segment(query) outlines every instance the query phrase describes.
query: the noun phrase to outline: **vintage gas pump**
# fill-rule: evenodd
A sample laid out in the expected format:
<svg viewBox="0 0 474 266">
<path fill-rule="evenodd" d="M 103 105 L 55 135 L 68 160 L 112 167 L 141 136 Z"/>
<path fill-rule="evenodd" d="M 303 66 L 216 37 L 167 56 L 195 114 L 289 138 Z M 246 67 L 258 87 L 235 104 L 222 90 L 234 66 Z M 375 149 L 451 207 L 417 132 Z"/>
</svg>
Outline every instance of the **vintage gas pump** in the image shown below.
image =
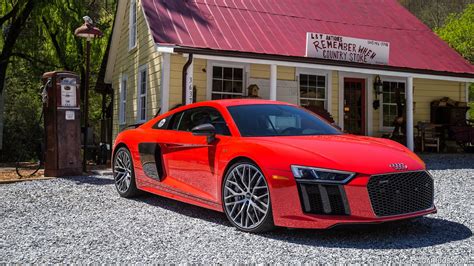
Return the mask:
<svg viewBox="0 0 474 266">
<path fill-rule="evenodd" d="M 45 73 L 42 78 L 44 86 L 42 93 L 43 97 L 45 140 L 45 176 L 73 176 L 82 174 L 81 160 L 80 95 L 79 87 L 80 79 L 75 73 L 63 71 Z"/>
</svg>

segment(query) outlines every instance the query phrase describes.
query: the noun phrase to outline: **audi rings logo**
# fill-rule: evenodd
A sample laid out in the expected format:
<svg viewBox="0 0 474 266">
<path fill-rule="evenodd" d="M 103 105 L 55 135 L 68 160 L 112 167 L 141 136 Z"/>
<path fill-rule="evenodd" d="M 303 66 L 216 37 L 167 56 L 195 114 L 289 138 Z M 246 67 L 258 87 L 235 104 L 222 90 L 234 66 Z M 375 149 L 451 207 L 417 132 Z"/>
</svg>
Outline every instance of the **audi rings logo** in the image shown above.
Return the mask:
<svg viewBox="0 0 474 266">
<path fill-rule="evenodd" d="M 400 170 L 399 171 L 408 169 L 408 166 L 406 164 L 402 163 L 391 163 L 393 164 L 388 165 L 392 168 L 396 170 Z"/>
</svg>

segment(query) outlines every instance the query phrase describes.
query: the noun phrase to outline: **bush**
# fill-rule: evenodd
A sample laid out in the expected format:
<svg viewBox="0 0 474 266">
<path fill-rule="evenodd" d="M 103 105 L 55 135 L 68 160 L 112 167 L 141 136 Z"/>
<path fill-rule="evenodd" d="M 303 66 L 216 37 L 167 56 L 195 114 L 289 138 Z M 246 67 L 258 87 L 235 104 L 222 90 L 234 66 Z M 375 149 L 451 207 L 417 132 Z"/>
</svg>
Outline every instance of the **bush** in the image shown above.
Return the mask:
<svg viewBox="0 0 474 266">
<path fill-rule="evenodd" d="M 43 139 L 43 124 L 39 122 L 42 106 L 39 94 L 39 83 L 29 83 L 24 80 L 12 79 L 7 80 L 7 88 L 5 92 L 4 134 L 3 149 L 0 154 L 0 162 L 15 162 L 21 157 L 25 160 L 36 159 L 36 152 Z"/>
</svg>

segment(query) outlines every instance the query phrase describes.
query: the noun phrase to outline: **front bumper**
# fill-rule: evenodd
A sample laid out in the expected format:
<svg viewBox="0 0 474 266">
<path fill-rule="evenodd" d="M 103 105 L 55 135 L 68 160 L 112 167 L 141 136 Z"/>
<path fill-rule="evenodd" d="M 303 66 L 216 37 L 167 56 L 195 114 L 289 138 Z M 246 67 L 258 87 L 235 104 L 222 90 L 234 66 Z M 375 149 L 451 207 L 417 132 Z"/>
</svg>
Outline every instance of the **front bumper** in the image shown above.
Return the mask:
<svg viewBox="0 0 474 266">
<path fill-rule="evenodd" d="M 434 205 L 428 208 L 418 211 L 395 215 L 379 217 L 374 212 L 367 187 L 370 179 L 370 175 L 358 175 L 347 184 L 343 186 L 343 195 L 346 200 L 337 211 L 337 215 L 327 214 L 319 214 L 309 213 L 303 201 L 300 187 L 292 176 L 291 172 L 275 170 L 268 172 L 273 214 L 275 225 L 284 227 L 295 228 L 306 228 L 323 229 L 332 227 L 341 224 L 352 224 L 379 223 L 405 219 L 436 213 L 436 209 Z"/>
</svg>

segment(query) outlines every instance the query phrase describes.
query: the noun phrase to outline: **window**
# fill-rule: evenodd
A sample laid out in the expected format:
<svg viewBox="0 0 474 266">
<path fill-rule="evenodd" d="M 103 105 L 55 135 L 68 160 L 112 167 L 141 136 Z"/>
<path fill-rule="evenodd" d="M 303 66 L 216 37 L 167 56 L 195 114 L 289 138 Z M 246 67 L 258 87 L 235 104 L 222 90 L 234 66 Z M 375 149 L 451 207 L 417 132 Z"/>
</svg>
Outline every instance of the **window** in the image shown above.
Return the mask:
<svg viewBox="0 0 474 266">
<path fill-rule="evenodd" d="M 146 121 L 147 103 L 147 65 L 140 67 L 138 73 L 138 108 L 137 121 L 142 122 Z"/>
<path fill-rule="evenodd" d="M 400 101 L 405 105 L 405 82 L 399 82 L 383 81 L 382 100 L 382 127 L 393 127 L 393 123 L 395 119 L 398 115 L 397 98 L 397 89 L 400 93 Z"/>
<path fill-rule="evenodd" d="M 130 8 L 129 21 L 129 50 L 130 50 L 136 47 L 137 41 L 137 4 L 136 0 L 131 0 Z"/>
<path fill-rule="evenodd" d="M 124 124 L 126 123 L 126 105 L 127 87 L 127 83 L 128 79 L 126 75 L 122 75 L 122 77 L 120 81 L 120 91 L 119 110 L 119 123 L 123 125 Z"/>
<path fill-rule="evenodd" d="M 184 131 L 191 132 L 192 128 L 196 126 L 208 123 L 212 124 L 216 129 L 216 133 L 220 135 L 225 135 L 229 136 L 230 132 L 225 121 L 220 113 L 216 109 L 208 107 L 201 107 L 184 111 L 174 115 L 171 122 L 171 129 L 174 130 Z"/>
<path fill-rule="evenodd" d="M 300 74 L 299 79 L 299 87 L 300 95 L 299 99 L 300 101 L 300 105 L 307 108 L 310 107 L 315 107 L 325 109 L 326 107 L 326 76 L 320 75 Z"/>
<path fill-rule="evenodd" d="M 316 116 L 309 112 L 297 107 L 284 105 L 270 104 L 257 104 L 253 105 L 243 105 L 227 107 L 238 128 L 242 136 L 247 137 L 280 136 L 296 136 L 319 135 L 334 135 L 341 134 L 341 132 Z"/>
<path fill-rule="evenodd" d="M 244 94 L 244 70 L 245 69 L 241 68 L 214 66 L 212 71 L 212 86 L 211 99 L 214 100 L 223 99 L 242 98 Z"/>
</svg>

